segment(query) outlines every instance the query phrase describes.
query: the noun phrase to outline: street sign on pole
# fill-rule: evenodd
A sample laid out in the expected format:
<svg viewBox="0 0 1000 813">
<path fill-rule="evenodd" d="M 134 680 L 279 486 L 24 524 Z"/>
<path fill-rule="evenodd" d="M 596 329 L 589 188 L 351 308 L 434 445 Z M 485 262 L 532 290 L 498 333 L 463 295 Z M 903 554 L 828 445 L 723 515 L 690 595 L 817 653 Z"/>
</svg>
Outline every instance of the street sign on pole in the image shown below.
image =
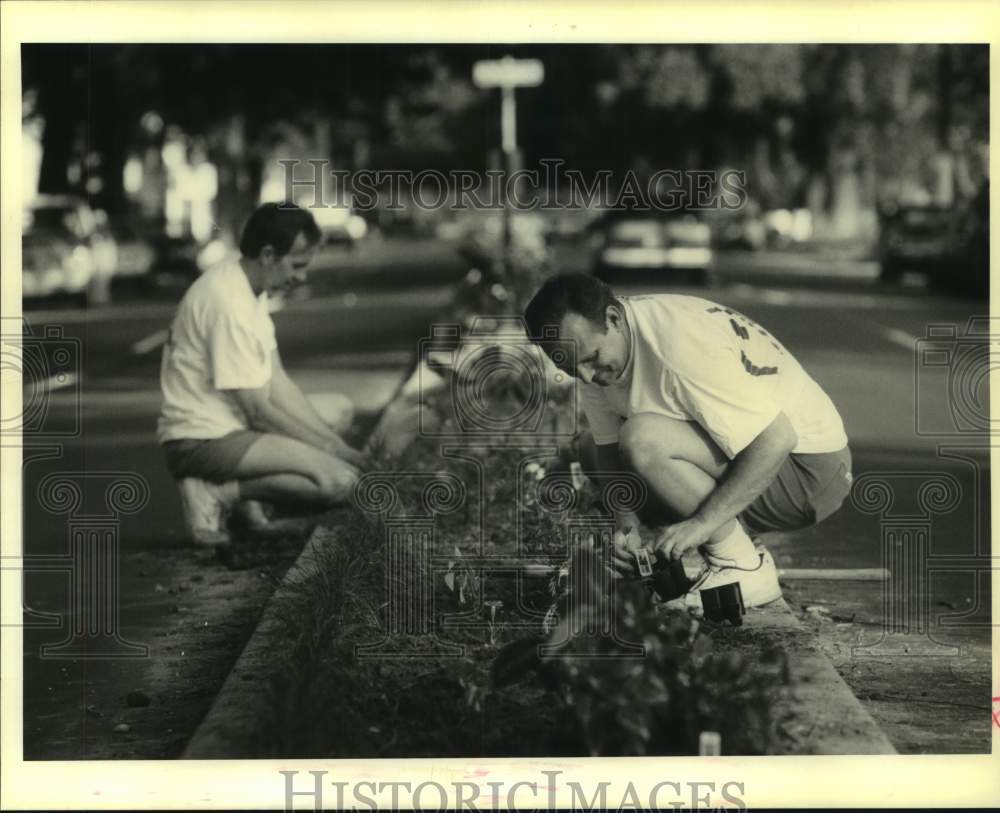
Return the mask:
<svg viewBox="0 0 1000 813">
<path fill-rule="evenodd" d="M 497 87 L 501 89 L 501 143 L 505 161 L 507 177 L 511 176 L 517 148 L 516 131 L 516 110 L 515 87 L 532 87 L 540 85 L 544 79 L 544 64 L 538 59 L 516 59 L 508 55 L 498 60 L 480 60 L 473 64 L 473 81 L 476 86 L 483 88 Z M 505 201 L 503 209 L 503 247 L 504 263 L 509 269 L 511 245 L 511 216 L 509 203 Z"/>
<path fill-rule="evenodd" d="M 498 60 L 483 60 L 475 62 L 473 66 L 473 82 L 479 87 L 532 87 L 540 85 L 544 79 L 544 64 L 538 59 L 516 59 L 508 55 Z"/>
</svg>

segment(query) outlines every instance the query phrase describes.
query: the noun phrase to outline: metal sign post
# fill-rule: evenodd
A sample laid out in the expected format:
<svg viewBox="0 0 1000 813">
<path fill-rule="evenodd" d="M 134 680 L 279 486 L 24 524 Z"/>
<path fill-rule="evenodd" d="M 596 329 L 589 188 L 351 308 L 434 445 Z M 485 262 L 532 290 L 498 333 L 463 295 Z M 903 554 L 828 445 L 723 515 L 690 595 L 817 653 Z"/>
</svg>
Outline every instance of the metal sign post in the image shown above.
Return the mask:
<svg viewBox="0 0 1000 813">
<path fill-rule="evenodd" d="M 544 67 L 542 61 L 535 59 L 515 59 L 508 55 L 499 60 L 481 60 L 473 64 L 473 81 L 476 86 L 484 88 L 497 87 L 501 88 L 501 142 L 505 166 L 505 175 L 508 180 L 514 170 L 514 159 L 517 149 L 516 124 L 516 101 L 514 88 L 538 86 L 544 79 Z M 509 204 L 505 194 L 503 210 L 503 261 L 505 270 L 510 271 L 511 232 L 511 216 Z"/>
</svg>

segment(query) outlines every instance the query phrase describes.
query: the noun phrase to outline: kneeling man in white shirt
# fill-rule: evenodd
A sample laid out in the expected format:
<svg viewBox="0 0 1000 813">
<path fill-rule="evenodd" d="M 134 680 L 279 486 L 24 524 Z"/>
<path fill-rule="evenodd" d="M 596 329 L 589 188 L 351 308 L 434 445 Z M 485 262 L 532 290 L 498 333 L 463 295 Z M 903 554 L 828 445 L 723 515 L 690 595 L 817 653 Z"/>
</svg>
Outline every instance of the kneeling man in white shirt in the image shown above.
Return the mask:
<svg viewBox="0 0 1000 813">
<path fill-rule="evenodd" d="M 163 350 L 160 377 L 163 401 L 157 434 L 171 472 L 179 483 L 189 532 L 196 543 L 217 546 L 231 541 L 223 520 L 233 507 L 253 527 L 268 525 L 263 503 L 293 502 L 313 511 L 348 502 L 364 458 L 340 437 L 352 421 L 353 407 L 345 396 L 327 397 L 319 410 L 286 373 L 277 346 L 267 296 L 286 291 L 304 282 L 320 241 L 320 232 L 310 212 L 291 204 L 268 203 L 258 208 L 247 221 L 240 243 L 241 256 L 211 268 L 192 284 L 180 303 Z"/>
<path fill-rule="evenodd" d="M 562 365 L 565 372 L 580 379 L 579 394 L 596 447 L 592 470 L 611 474 L 625 466 L 640 475 L 649 491 L 642 517 L 618 515 L 620 534 L 650 525 L 657 556 L 676 558 L 697 547 L 705 564 L 684 604 L 700 605 L 700 590 L 739 581 L 746 606 L 763 605 L 781 596 L 775 565 L 766 550 L 754 546 L 751 538 L 768 531 L 789 531 L 817 524 L 839 508 L 851 488 L 851 458 L 842 420 L 831 400 L 782 344 L 761 326 L 734 310 L 700 298 L 676 295 L 616 296 L 606 284 L 589 275 L 565 274 L 546 281 L 524 312 L 530 336 L 551 355 L 569 341 L 576 357 Z"/>
</svg>

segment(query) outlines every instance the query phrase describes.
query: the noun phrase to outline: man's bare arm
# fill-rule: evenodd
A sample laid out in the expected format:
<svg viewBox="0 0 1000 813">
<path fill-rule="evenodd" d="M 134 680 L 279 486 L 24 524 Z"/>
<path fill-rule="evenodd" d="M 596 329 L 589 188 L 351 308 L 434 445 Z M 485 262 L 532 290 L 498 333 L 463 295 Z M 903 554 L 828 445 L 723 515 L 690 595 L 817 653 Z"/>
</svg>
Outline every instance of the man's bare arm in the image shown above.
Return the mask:
<svg viewBox="0 0 1000 813">
<path fill-rule="evenodd" d="M 717 486 L 694 516 L 706 525 L 709 535 L 735 517 L 766 490 L 797 443 L 798 437 L 787 416 L 782 412 L 746 447 L 735 457 Z"/>
<path fill-rule="evenodd" d="M 271 383 L 263 387 L 254 389 L 239 389 L 230 391 L 244 413 L 250 427 L 258 431 L 279 434 L 299 440 L 311 446 L 333 453 L 332 449 L 328 448 L 328 440 L 325 435 L 319 434 L 287 411 L 277 406 L 271 398 Z"/>
<path fill-rule="evenodd" d="M 283 366 L 279 353 L 276 349 L 272 354 L 272 378 L 269 396 L 272 404 L 297 420 L 309 431 L 324 440 L 322 448 L 357 465 L 361 463 L 361 453 L 349 446 L 322 418 L 295 382 L 288 375 Z"/>
<path fill-rule="evenodd" d="M 659 538 L 656 547 L 665 554 L 677 558 L 686 550 L 701 544 L 728 522 L 732 520 L 768 487 L 797 443 L 797 434 L 783 411 L 746 447 L 734 458 L 716 487 L 691 518 L 665 528 Z"/>
</svg>

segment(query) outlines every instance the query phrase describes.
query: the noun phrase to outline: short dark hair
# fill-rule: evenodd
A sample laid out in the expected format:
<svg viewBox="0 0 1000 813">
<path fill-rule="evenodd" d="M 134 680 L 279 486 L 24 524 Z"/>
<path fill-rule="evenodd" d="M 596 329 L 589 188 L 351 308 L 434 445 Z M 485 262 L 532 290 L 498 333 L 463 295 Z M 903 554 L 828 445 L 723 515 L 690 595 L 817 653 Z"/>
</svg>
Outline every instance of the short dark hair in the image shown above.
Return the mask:
<svg viewBox="0 0 1000 813">
<path fill-rule="evenodd" d="M 527 305 L 524 315 L 530 339 L 545 348 L 548 343 L 545 339 L 553 335 L 544 331 L 548 327 L 554 327 L 557 333 L 564 317 L 569 312 L 578 313 L 603 330 L 607 329 L 606 308 L 611 305 L 620 306 L 611 288 L 600 280 L 590 275 L 574 273 L 558 275 L 546 281 Z"/>
<path fill-rule="evenodd" d="M 304 235 L 310 245 L 314 245 L 320 241 L 321 233 L 311 213 L 293 203 L 284 202 L 280 203 L 266 203 L 257 208 L 250 217 L 244 227 L 239 246 L 242 255 L 256 260 L 264 246 L 271 245 L 278 257 L 287 255 L 299 234 Z"/>
</svg>

